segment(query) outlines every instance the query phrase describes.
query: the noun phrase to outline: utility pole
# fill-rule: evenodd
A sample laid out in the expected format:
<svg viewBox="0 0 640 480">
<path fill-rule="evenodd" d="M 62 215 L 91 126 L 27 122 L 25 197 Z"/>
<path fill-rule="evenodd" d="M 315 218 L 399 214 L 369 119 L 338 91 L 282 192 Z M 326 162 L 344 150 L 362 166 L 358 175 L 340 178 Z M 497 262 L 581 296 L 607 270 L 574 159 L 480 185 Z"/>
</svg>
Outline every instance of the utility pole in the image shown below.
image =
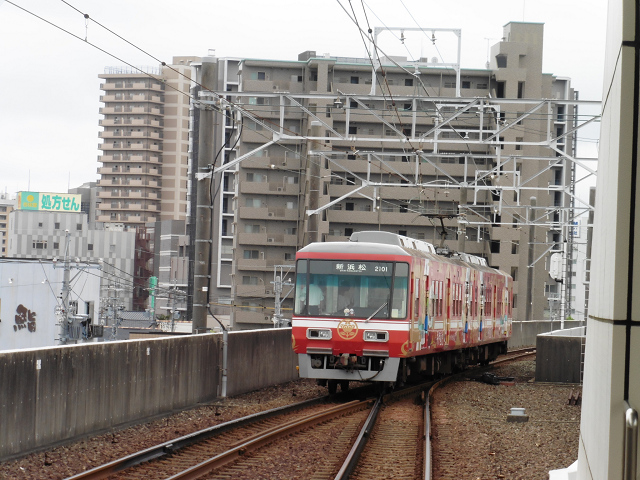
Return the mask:
<svg viewBox="0 0 640 480">
<path fill-rule="evenodd" d="M 309 210 L 315 210 L 319 207 L 320 185 L 320 163 L 323 159 L 320 157 L 315 161 L 311 160 L 308 171 L 309 185 Z M 320 221 L 317 213 L 308 217 L 308 225 L 309 243 L 320 241 L 319 228 Z M 311 136 L 321 136 L 321 124 L 317 121 L 313 121 L 311 124 Z M 309 147 L 310 151 L 313 148 L 314 144 L 310 143 Z"/>
<path fill-rule="evenodd" d="M 459 208 L 458 227 L 458 252 L 465 252 L 466 244 L 466 215 L 462 219 L 460 214 L 460 210 Z M 467 187 L 461 187 L 460 192 L 460 198 L 459 205 L 466 205 L 467 201 Z"/>
<path fill-rule="evenodd" d="M 534 255 L 535 228 L 534 224 L 535 220 L 535 209 L 537 202 L 536 197 L 531 197 L 530 200 L 531 206 L 529 210 L 529 237 L 528 248 L 527 271 L 527 288 L 526 311 L 525 320 L 533 320 L 532 316 L 533 314 L 532 308 L 533 294 L 533 281 L 534 265 L 533 267 Z"/>
<path fill-rule="evenodd" d="M 69 325 L 70 321 L 69 314 L 70 275 L 70 260 L 69 256 L 70 242 L 70 233 L 68 229 L 65 232 L 65 251 L 62 292 L 61 291 L 62 302 L 61 331 L 61 343 L 66 344 L 69 339 Z"/>
<path fill-rule="evenodd" d="M 283 269 L 287 268 L 289 272 L 295 269 L 295 265 L 274 265 L 274 279 L 273 283 L 275 296 L 274 313 L 272 320 L 274 324 L 274 328 L 282 328 L 290 326 L 290 322 L 288 322 L 284 319 L 281 306 L 284 299 L 286 299 L 291 292 L 291 290 L 284 295 L 284 298 L 281 297 L 283 286 L 287 286 L 294 287 L 287 277 L 286 282 L 282 281 L 285 274 Z M 278 273 L 278 268 L 279 270 L 279 276 Z"/>
<path fill-rule="evenodd" d="M 201 106 L 199 114 L 199 131 L 197 177 L 196 234 L 195 244 L 194 279 L 192 333 L 202 333 L 206 332 L 209 296 L 212 231 L 211 224 L 212 205 L 211 190 L 208 182 L 214 182 L 212 171 L 214 156 L 214 110 L 209 107 Z M 202 60 L 202 69 L 201 84 L 211 92 L 215 91 L 217 75 L 217 59 L 205 56 Z"/>
</svg>

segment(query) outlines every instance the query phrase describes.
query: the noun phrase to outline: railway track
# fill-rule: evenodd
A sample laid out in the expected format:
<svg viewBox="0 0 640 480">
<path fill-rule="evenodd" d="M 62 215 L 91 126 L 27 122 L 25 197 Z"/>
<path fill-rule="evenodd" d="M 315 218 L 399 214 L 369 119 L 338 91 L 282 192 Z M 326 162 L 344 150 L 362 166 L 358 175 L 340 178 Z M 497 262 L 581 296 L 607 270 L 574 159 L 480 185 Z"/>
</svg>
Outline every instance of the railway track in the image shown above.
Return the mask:
<svg viewBox="0 0 640 480">
<path fill-rule="evenodd" d="M 342 404 L 326 403 L 326 398 L 310 401 L 249 416 L 178 438 L 71 477 L 67 480 L 124 479 L 206 479 L 305 478 L 313 480 L 337 479 L 406 478 L 419 479 L 428 478 L 430 460 L 429 445 L 429 416 L 422 402 L 416 402 L 417 397 L 427 398 L 421 393 L 433 386 L 432 382 L 389 393 L 377 399 L 355 400 Z M 495 362 L 511 361 L 533 353 L 529 351 L 512 352 Z"/>
</svg>

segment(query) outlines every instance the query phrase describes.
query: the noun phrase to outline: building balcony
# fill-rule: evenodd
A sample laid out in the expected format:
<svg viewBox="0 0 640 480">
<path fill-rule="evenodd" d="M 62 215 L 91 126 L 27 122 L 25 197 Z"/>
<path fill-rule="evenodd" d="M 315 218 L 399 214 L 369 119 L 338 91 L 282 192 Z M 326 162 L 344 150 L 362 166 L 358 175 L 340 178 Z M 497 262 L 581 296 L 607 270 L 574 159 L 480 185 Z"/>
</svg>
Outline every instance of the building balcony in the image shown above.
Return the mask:
<svg viewBox="0 0 640 480">
<path fill-rule="evenodd" d="M 281 156 L 250 157 L 242 161 L 243 168 L 263 169 L 276 170 L 281 170 L 285 171 L 290 175 L 292 170 L 299 170 L 301 167 L 301 161 L 293 155 L 285 157 Z"/>
<path fill-rule="evenodd" d="M 297 241 L 297 236 L 295 235 L 276 234 L 263 232 L 265 233 L 258 233 L 254 234 L 246 233 L 241 233 L 237 234 L 238 240 L 238 247 L 253 245 L 257 245 L 266 246 L 270 245 L 277 246 L 295 246 Z"/>
<path fill-rule="evenodd" d="M 266 290 L 265 285 L 261 282 L 258 284 L 252 285 L 248 285 L 240 284 L 236 285 L 236 295 L 241 296 L 247 296 L 262 297 L 266 296 Z"/>
<path fill-rule="evenodd" d="M 98 192 L 98 198 L 106 198 L 110 200 L 115 196 L 119 196 L 120 195 L 118 191 L 108 190 L 102 190 Z"/>
<path fill-rule="evenodd" d="M 236 308 L 234 315 L 234 322 L 240 324 L 255 324 L 272 325 L 272 321 L 270 316 L 269 311 L 258 308 L 252 308 L 247 307 L 243 308 Z"/>
<path fill-rule="evenodd" d="M 122 106 L 107 106 L 103 107 L 99 107 L 99 113 L 105 115 L 110 115 L 119 114 L 123 112 L 123 110 Z"/>
<path fill-rule="evenodd" d="M 108 175 L 116 173 L 121 173 L 120 168 L 119 166 L 115 166 L 111 167 L 100 167 L 97 169 L 97 173 L 101 175 Z"/>
<path fill-rule="evenodd" d="M 327 210 L 327 218 L 331 223 L 376 224 L 378 223 L 378 211 L 336 210 Z"/>
<path fill-rule="evenodd" d="M 123 123 L 123 119 L 121 118 L 116 119 L 114 118 L 105 118 L 99 120 L 99 125 L 102 126 L 111 126 L 122 125 Z"/>
<path fill-rule="evenodd" d="M 296 221 L 298 218 L 298 213 L 297 209 L 287 209 L 283 207 L 279 208 L 275 207 L 266 207 L 259 207 L 261 208 L 249 207 L 239 207 L 239 214 L 240 218 L 247 219 L 270 220 L 281 220 Z"/>
<path fill-rule="evenodd" d="M 124 181 L 119 178 L 101 178 L 103 179 L 98 179 L 97 184 L 97 186 L 102 187 L 118 186 L 125 183 L 124 182 Z"/>
<path fill-rule="evenodd" d="M 287 195 L 298 195 L 300 192 L 300 184 L 294 184 L 284 183 L 282 180 L 278 182 L 242 182 L 240 185 L 240 192 L 244 194 L 264 194 Z"/>
</svg>

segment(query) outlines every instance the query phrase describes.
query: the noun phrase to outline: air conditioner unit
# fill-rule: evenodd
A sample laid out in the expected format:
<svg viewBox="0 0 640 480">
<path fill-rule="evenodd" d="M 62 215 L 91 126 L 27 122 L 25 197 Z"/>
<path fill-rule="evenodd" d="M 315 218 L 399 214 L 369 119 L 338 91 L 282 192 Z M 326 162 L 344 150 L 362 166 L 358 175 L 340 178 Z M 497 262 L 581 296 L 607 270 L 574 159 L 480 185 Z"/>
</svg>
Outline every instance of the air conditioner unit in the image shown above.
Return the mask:
<svg viewBox="0 0 640 480">
<path fill-rule="evenodd" d="M 274 238 L 268 238 L 267 241 L 268 243 L 272 243 L 274 242 Z"/>
<path fill-rule="evenodd" d="M 284 191 L 283 190 L 283 187 L 277 187 L 277 191 L 280 192 Z"/>
<path fill-rule="evenodd" d="M 273 217 L 274 216 L 273 212 L 268 212 L 268 217 Z"/>
</svg>

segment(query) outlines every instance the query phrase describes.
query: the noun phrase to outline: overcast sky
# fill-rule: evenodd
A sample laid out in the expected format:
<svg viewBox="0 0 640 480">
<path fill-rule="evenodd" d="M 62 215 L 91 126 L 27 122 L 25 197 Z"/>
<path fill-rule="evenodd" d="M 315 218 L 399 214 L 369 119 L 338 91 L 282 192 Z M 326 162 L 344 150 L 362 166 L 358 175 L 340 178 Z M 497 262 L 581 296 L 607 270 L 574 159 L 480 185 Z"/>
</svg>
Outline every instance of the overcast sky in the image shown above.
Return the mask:
<svg viewBox="0 0 640 480">
<path fill-rule="evenodd" d="M 503 25 L 511 21 L 544 22 L 543 72 L 570 78 L 581 99 L 601 100 L 606 28 L 606 2 L 602 0 L 487 0 L 435 1 L 427 0 L 351 0 L 308 1 L 304 0 L 242 0 L 228 1 L 204 0 L 169 1 L 165 0 L 112 0 L 99 2 L 86 0 L 11 0 L 14 4 L 0 0 L 0 192 L 13 196 L 21 190 L 61 192 L 97 178 L 98 134 L 100 83 L 98 76 L 106 66 L 122 66 L 125 62 L 138 66 L 157 66 L 158 62 L 105 30 L 97 22 L 159 60 L 170 63 L 173 56 L 186 55 L 204 56 L 212 49 L 217 57 L 242 57 L 295 60 L 300 52 L 313 49 L 319 54 L 366 57 L 366 51 L 358 30 L 342 6 L 351 14 L 351 4 L 361 25 L 415 28 L 458 28 L 462 30 L 462 68 L 483 68 L 487 60 L 488 45 L 500 40 Z M 407 32 L 405 44 L 390 33 L 380 34 L 380 46 L 386 53 L 414 58 L 449 55 L 451 39 L 437 33 L 438 51 L 434 54 L 433 45 L 422 32 Z M 587 150 L 578 153 L 585 157 L 595 152 L 597 128 L 588 134 Z M 76 38 L 55 27 L 70 31 Z M 89 15 L 88 21 L 78 10 Z"/>
</svg>

